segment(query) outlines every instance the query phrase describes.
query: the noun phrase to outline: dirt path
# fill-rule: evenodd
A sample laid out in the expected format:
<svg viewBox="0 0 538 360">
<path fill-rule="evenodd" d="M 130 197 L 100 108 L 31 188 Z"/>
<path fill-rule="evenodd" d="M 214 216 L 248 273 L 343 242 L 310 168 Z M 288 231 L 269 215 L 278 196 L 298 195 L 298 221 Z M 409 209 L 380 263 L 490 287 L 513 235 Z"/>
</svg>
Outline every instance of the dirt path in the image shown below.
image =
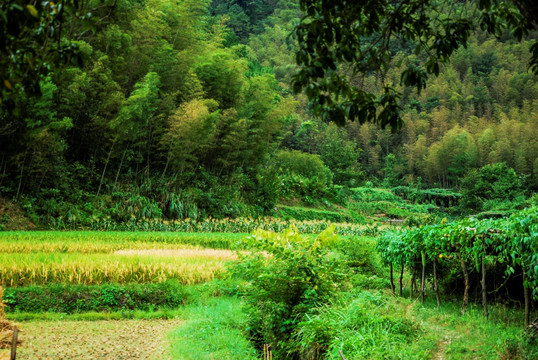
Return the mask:
<svg viewBox="0 0 538 360">
<path fill-rule="evenodd" d="M 17 350 L 17 360 L 30 359 L 34 360 L 45 359 L 108 359 L 112 360 L 141 359 L 168 359 L 168 332 L 180 325 L 180 320 L 124 320 L 118 321 L 41 321 L 24 323 L 20 324 L 24 332 L 20 334 L 24 344 Z"/>
</svg>

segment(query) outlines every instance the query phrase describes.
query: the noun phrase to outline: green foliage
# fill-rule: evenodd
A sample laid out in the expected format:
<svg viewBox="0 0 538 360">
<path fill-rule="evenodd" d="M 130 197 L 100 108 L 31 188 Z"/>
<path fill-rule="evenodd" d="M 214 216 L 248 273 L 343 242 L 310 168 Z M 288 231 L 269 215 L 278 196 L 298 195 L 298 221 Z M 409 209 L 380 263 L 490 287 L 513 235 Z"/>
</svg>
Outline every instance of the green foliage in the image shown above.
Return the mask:
<svg viewBox="0 0 538 360">
<path fill-rule="evenodd" d="M 389 357 L 413 359 L 421 359 L 427 357 L 430 347 L 424 348 L 425 342 L 419 340 L 424 331 L 418 323 L 409 319 L 403 312 L 401 307 L 391 302 L 382 293 L 376 292 L 362 291 L 357 293 L 347 294 L 332 302 L 331 307 L 319 307 L 312 312 L 316 315 L 311 315 L 302 322 L 296 339 L 302 346 L 303 357 L 319 359 L 341 359 L 339 351 L 343 353 L 346 358 L 355 359 L 365 358 L 372 359 L 381 359 Z M 402 349 L 402 344 L 412 344 L 419 343 L 423 346 L 415 346 L 411 349 Z"/>
<path fill-rule="evenodd" d="M 462 181 L 462 207 L 477 210 L 488 210 L 503 209 L 503 207 L 487 205 L 486 201 L 513 201 L 522 196 L 522 187 L 521 182 L 514 170 L 510 168 L 504 163 L 498 163 L 490 165 L 486 165 L 478 171 L 473 170 L 468 173 Z"/>
<path fill-rule="evenodd" d="M 385 263 L 391 263 L 414 267 L 418 259 L 424 254 L 426 263 L 430 263 L 434 258 L 443 266 L 449 267 L 455 272 L 462 268 L 458 261 L 451 261 L 461 256 L 464 262 L 478 269 L 481 259 L 487 256 L 490 260 L 502 265 L 507 276 L 514 275 L 516 267 L 521 267 L 526 275 L 525 287 L 532 290 L 534 298 L 538 299 L 538 272 L 536 252 L 537 246 L 538 210 L 534 207 L 513 213 L 509 218 L 477 220 L 473 219 L 466 219 L 445 224 L 428 225 L 405 231 L 386 232 L 380 239 L 377 247 Z"/>
<path fill-rule="evenodd" d="M 392 192 L 405 199 L 417 203 L 429 202 L 443 207 L 451 207 L 458 204 L 462 195 L 459 193 L 451 190 L 434 188 L 428 189 L 421 189 L 405 186 L 399 186 L 391 189 Z"/>
<path fill-rule="evenodd" d="M 329 169 L 325 165 L 319 156 L 301 152 L 299 151 L 281 151 L 275 156 L 275 161 L 281 172 L 285 174 L 293 174 L 302 176 L 309 179 L 318 178 L 320 182 L 327 186 L 332 182 L 332 175 Z"/>
<path fill-rule="evenodd" d="M 295 31 L 299 44 L 296 54 L 296 61 L 302 68 L 294 77 L 294 91 L 298 93 L 303 90 L 311 101 L 314 112 L 327 121 L 332 121 L 343 126 L 348 119 L 362 123 L 369 121 L 379 123 L 383 129 L 389 125 L 394 131 L 402 126 L 399 103 L 403 91 L 396 88 L 397 78 L 386 79 L 387 68 L 394 59 L 399 46 L 408 47 L 407 52 L 415 51 L 416 58 L 398 66 L 399 84 L 404 87 L 415 87 L 419 95 L 430 75 L 439 76 L 441 64 L 446 63 L 458 48 L 467 46 L 473 29 L 479 26 L 488 33 L 497 35 L 506 27 L 513 30 L 518 41 L 534 27 L 532 15 L 527 21 L 526 16 L 533 13 L 531 2 L 518 2 L 519 6 L 529 12 L 520 13 L 516 7 L 510 4 L 499 6 L 490 1 L 480 1 L 473 15 L 469 15 L 465 4 L 456 7 L 450 2 L 428 3 L 425 7 L 422 1 L 408 1 L 395 5 L 389 2 L 367 1 L 359 3 L 349 3 L 345 1 L 310 1 L 304 0 L 300 2 L 303 15 Z M 351 80 L 359 74 L 363 79 L 372 71 L 384 80 L 373 88 L 364 87 L 364 82 Z M 534 51 L 530 63 L 536 73 L 538 68 L 534 66 L 538 60 Z M 347 65 L 353 70 L 348 74 L 336 70 Z M 439 13 L 448 13 L 451 15 L 439 17 Z M 433 40 L 425 43 L 424 38 Z"/>
<path fill-rule="evenodd" d="M 313 199 L 324 196 L 329 188 L 332 184 L 333 173 L 326 167 L 318 155 L 314 155 L 293 150 L 294 151 L 281 151 L 276 154 L 275 159 L 275 167 L 277 167 L 282 179 L 282 184 L 281 193 L 283 197 L 288 198 L 295 196 L 304 197 L 307 202 L 314 203 Z"/>
<path fill-rule="evenodd" d="M 182 285 L 175 281 L 168 281 L 154 284 L 129 284 L 125 285 L 113 284 L 108 284 L 96 286 L 58 284 L 43 286 L 37 286 L 13 288 L 6 288 L 4 297 L 8 306 L 7 312 L 31 312 L 35 313 L 46 312 L 52 312 L 69 314 L 94 311 L 98 312 L 103 311 L 137 310 L 150 311 L 167 308 L 175 308 L 184 304 L 190 300 L 184 293 Z"/>
<path fill-rule="evenodd" d="M 2 81 L 0 95 L 0 110 L 6 109 L 17 112 L 16 106 L 20 96 L 37 97 L 41 94 L 39 81 L 52 70 L 68 63 L 82 62 L 76 42 L 72 41 L 74 37 L 72 33 L 67 35 L 61 30 L 65 22 L 75 22 L 86 31 L 94 28 L 94 22 L 88 6 L 76 1 L 69 1 L 58 4 L 51 2 L 38 2 L 31 4 L 17 0 L 3 1 L 0 7 L 0 30 L 2 37 L 0 44 L 0 52 L 4 55 L 0 59 L 0 77 Z M 109 4 L 105 4 L 104 8 L 108 8 Z"/>
<path fill-rule="evenodd" d="M 367 110 L 359 115 L 363 120 L 373 113 L 387 124 L 394 120 L 390 111 L 399 105 L 405 125 L 397 135 L 381 130 L 379 125 L 353 123 L 341 128 L 310 117 L 312 108 L 306 100 L 317 87 L 307 89 L 304 94 L 292 95 L 291 77 L 297 69 L 296 52 L 308 57 L 289 35 L 308 13 L 301 13 L 298 1 L 187 0 L 173 3 L 161 0 L 135 2 L 130 1 L 34 4 L 38 17 L 32 15 L 26 3 L 11 0 L 0 6 L 6 53 L 0 87 L 2 98 L 0 114 L 0 192 L 24 208 L 28 217 L 41 227 L 70 228 L 89 226 L 95 217 L 127 224 L 131 215 L 166 220 L 257 216 L 270 214 L 280 198 L 289 203 L 328 208 L 329 201 L 345 207 L 354 200 L 332 184 L 348 187 L 359 186 L 367 179 L 376 184 L 409 186 L 458 188 L 467 171 L 503 161 L 517 173 L 526 196 L 536 189 L 538 148 L 534 107 L 538 93 L 535 76 L 527 71 L 533 39 L 520 31 L 525 42 L 513 43 L 505 33 L 495 39 L 480 29 L 467 39 L 467 47 L 454 51 L 450 62 L 439 68 L 438 77 L 429 79 L 426 88 L 418 95 L 404 85 L 429 70 L 425 56 L 412 54 L 415 42 L 397 40 L 366 51 L 373 40 L 362 37 L 376 21 L 386 21 L 391 5 L 373 4 L 377 16 L 356 30 L 360 49 L 351 58 L 364 50 L 366 64 L 382 53 L 390 54 L 378 77 L 376 66 L 353 70 L 366 72 L 360 81 L 347 82 L 344 57 L 335 63 L 335 69 L 320 77 L 321 87 L 335 85 L 339 90 L 360 83 L 360 91 L 325 98 L 322 110 L 332 101 L 347 103 L 343 117 L 359 116 L 353 103 L 362 99 Z M 425 7 L 415 25 L 427 24 L 424 33 L 453 24 L 460 26 L 476 5 L 456 3 L 451 12 L 443 2 Z M 400 218 L 421 214 L 425 209 L 412 209 L 401 203 L 354 206 L 345 216 L 354 216 L 355 210 Z M 517 210 L 526 205 L 523 197 L 510 200 L 483 200 L 480 211 Z M 519 15 L 507 4 L 480 11 L 509 25 L 519 23 Z M 415 197 L 447 208 L 455 204 L 457 199 L 422 193 Z M 363 5 L 351 5 L 339 21 L 329 20 L 335 31 L 346 21 L 356 21 L 355 11 L 364 11 Z M 291 165 L 302 169 L 279 169 L 280 152 L 300 151 L 311 155 L 290 157 Z M 325 20 L 315 16 L 302 27 L 321 31 Z M 347 47 L 345 39 L 326 43 L 337 52 Z M 339 111 L 327 110 L 332 114 L 325 120 L 343 120 Z M 428 8 L 451 15 L 439 20 Z M 373 101 L 387 112 L 366 106 Z M 397 10 L 406 13 L 415 0 Z M 339 4 L 328 3 L 318 15 Z M 379 80 L 383 78 L 390 88 L 383 90 Z M 308 65 L 321 69 L 313 57 Z M 397 93 L 402 94 L 397 103 L 390 97 Z M 400 73 L 410 67 L 403 82 Z M 317 38 L 312 47 L 328 39 Z M 463 28 L 451 28 L 452 36 Z M 449 56 L 433 52 L 434 58 Z"/>
<path fill-rule="evenodd" d="M 244 331 L 247 321 L 242 311 L 243 304 L 236 298 L 226 298 L 220 297 L 204 303 L 189 306 L 180 312 L 180 316 L 185 319 L 184 323 L 170 334 L 171 344 L 170 352 L 174 358 L 195 360 L 226 359 L 248 360 L 257 358 L 255 350 L 249 342 Z"/>
<path fill-rule="evenodd" d="M 276 209 L 277 216 L 285 220 L 289 220 L 294 219 L 298 221 L 311 220 L 326 220 L 337 223 L 352 222 L 360 224 L 364 224 L 367 222 L 365 217 L 352 212 L 341 212 L 325 210 L 321 210 L 312 208 L 292 207 L 280 205 Z"/>
<path fill-rule="evenodd" d="M 337 241 L 337 237 L 334 233 L 334 227 L 330 227 L 315 238 L 301 237 L 295 227 L 291 227 L 280 234 L 259 230 L 249 239 L 250 252 L 244 254 L 239 262 L 233 266 L 233 274 L 249 283 L 243 289 L 251 336 L 260 349 L 262 344 L 272 344 L 275 357 L 296 358 L 299 350 L 291 340 L 304 316 L 312 307 L 327 303 L 333 294 L 344 288 L 348 272 L 329 250 L 329 246 Z"/>
</svg>

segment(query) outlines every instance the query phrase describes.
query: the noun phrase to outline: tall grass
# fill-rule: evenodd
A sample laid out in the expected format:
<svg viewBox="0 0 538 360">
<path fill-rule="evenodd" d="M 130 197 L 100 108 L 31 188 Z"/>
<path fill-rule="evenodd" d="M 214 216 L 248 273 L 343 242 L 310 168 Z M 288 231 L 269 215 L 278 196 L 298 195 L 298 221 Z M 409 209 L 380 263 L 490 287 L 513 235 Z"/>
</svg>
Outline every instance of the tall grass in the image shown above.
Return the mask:
<svg viewBox="0 0 538 360">
<path fill-rule="evenodd" d="M 185 308 L 182 312 L 182 317 L 188 320 L 183 325 L 169 335 L 172 346 L 170 352 L 174 359 L 195 360 L 211 360 L 215 359 L 240 360 L 249 360 L 257 359 L 256 352 L 248 340 L 244 331 L 246 324 L 246 317 L 242 310 L 242 304 L 238 298 L 213 298 L 206 304 L 200 304 Z"/>
</svg>

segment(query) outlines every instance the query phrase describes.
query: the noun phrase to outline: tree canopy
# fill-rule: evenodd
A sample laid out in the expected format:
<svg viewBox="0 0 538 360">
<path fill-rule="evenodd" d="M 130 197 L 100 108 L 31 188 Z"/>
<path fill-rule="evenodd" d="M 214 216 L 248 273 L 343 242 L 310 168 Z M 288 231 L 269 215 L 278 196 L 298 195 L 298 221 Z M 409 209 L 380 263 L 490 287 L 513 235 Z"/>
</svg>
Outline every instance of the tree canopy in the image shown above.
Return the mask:
<svg viewBox="0 0 538 360">
<path fill-rule="evenodd" d="M 402 124 L 400 100 L 403 92 L 398 86 L 415 87 L 419 95 L 430 75 L 438 76 L 443 63 L 447 62 L 458 48 L 467 46 L 473 30 L 479 27 L 488 33 L 500 37 L 507 30 L 519 41 L 526 37 L 532 29 L 537 29 L 536 15 L 534 1 L 515 1 L 516 7 L 512 3 L 493 0 L 483 0 L 476 2 L 467 2 L 408 0 L 397 1 L 383 0 L 350 1 L 346 0 L 300 0 L 303 16 L 295 31 L 299 46 L 296 53 L 296 61 L 302 67 L 293 79 L 295 93 L 303 91 L 311 101 L 314 112 L 325 120 L 343 125 L 347 119 L 363 123 L 367 121 L 376 122 L 383 128 L 389 126 L 394 130 L 401 128 Z M 386 73 L 399 51 L 416 54 L 415 60 L 396 64 L 402 70 L 399 84 L 386 79 Z M 530 50 L 532 54 L 529 67 L 538 74 L 538 44 L 535 40 Z M 374 73 L 377 79 L 373 86 L 364 84 L 364 76 Z"/>
</svg>

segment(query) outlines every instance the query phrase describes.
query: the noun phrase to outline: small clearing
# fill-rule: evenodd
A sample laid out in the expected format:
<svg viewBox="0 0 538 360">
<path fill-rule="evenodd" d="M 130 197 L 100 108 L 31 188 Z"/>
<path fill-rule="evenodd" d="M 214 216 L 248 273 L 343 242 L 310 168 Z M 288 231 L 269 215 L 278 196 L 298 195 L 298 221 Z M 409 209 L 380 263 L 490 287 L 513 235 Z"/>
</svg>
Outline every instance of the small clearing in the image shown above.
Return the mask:
<svg viewBox="0 0 538 360">
<path fill-rule="evenodd" d="M 169 347 L 167 334 L 182 323 L 178 320 L 132 320 L 108 321 L 39 321 L 20 324 L 23 331 L 19 334 L 24 344 L 17 350 L 17 359 L 93 359 L 125 360 L 130 359 L 169 359 L 168 351 Z"/>
</svg>

